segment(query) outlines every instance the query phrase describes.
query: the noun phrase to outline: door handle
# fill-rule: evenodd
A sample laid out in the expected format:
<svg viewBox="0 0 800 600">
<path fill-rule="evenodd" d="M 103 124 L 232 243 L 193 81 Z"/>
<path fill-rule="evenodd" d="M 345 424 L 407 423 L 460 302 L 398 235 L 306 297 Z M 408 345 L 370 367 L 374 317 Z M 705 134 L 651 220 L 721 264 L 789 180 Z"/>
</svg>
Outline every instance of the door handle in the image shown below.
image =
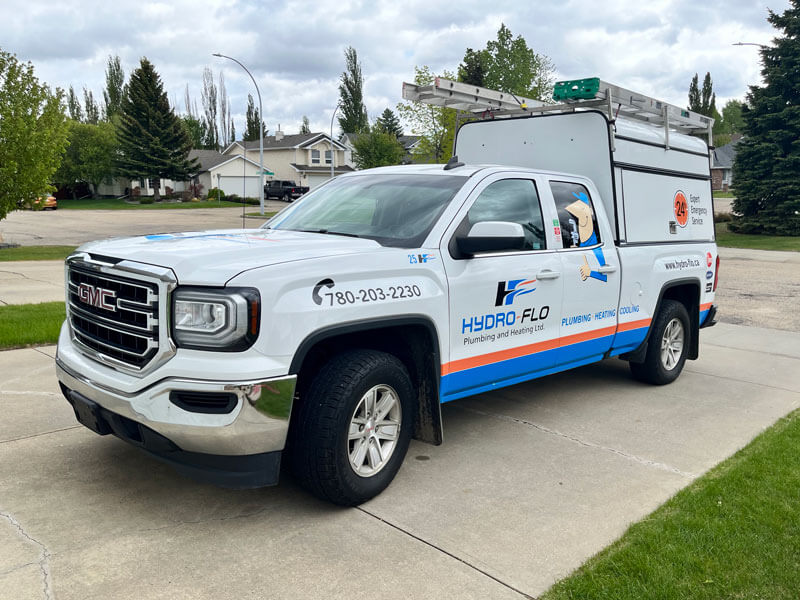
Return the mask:
<svg viewBox="0 0 800 600">
<path fill-rule="evenodd" d="M 542 280 L 551 279 L 555 279 L 561 276 L 559 271 L 553 271 L 549 269 L 545 269 L 537 273 L 536 278 Z"/>
<path fill-rule="evenodd" d="M 616 272 L 617 268 L 616 266 L 612 265 L 604 265 L 597 268 L 597 272 L 605 274 L 606 273 L 611 273 Z"/>
</svg>

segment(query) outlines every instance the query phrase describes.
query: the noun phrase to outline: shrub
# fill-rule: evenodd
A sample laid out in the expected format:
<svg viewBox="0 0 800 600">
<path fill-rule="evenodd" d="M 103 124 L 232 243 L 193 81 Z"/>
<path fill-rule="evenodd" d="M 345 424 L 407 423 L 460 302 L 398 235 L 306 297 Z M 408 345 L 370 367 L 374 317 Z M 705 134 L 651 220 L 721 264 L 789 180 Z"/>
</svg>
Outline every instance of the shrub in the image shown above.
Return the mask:
<svg viewBox="0 0 800 600">
<path fill-rule="evenodd" d="M 218 198 L 225 201 L 226 197 L 225 192 L 216 187 L 214 188 L 210 188 L 207 196 L 209 200 L 217 200 Z"/>
<path fill-rule="evenodd" d="M 147 205 L 155 203 L 154 202 L 154 198 L 151 196 L 141 196 L 139 199 L 139 203 L 143 205 Z"/>
</svg>

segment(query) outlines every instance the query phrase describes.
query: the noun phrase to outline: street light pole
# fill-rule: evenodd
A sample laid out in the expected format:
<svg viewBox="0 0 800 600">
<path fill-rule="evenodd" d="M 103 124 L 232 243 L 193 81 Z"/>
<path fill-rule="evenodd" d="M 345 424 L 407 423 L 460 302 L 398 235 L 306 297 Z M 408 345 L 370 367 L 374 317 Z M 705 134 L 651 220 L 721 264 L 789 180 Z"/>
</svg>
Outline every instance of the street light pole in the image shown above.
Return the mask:
<svg viewBox="0 0 800 600">
<path fill-rule="evenodd" d="M 232 57 L 213 52 L 213 56 L 225 58 L 233 61 L 243 68 L 250 77 L 256 89 L 258 98 L 259 106 L 259 137 L 259 198 L 260 214 L 264 216 L 264 180 L 263 151 L 263 111 L 261 94 L 255 79 L 248 69 L 238 60 Z M 246 159 L 246 149 L 243 157 Z"/>
<path fill-rule="evenodd" d="M 335 178 L 334 177 L 334 158 L 333 133 L 333 121 L 336 113 L 342 105 L 338 102 L 332 114 L 330 128 L 330 135 L 331 157 L 331 179 Z"/>
<path fill-rule="evenodd" d="M 769 46 L 761 44 L 756 43 L 742 42 L 738 42 L 736 43 L 732 43 L 732 45 L 739 46 L 743 46 L 748 45 L 753 46 L 757 46 L 763 49 L 764 48 L 768 48 Z"/>
</svg>

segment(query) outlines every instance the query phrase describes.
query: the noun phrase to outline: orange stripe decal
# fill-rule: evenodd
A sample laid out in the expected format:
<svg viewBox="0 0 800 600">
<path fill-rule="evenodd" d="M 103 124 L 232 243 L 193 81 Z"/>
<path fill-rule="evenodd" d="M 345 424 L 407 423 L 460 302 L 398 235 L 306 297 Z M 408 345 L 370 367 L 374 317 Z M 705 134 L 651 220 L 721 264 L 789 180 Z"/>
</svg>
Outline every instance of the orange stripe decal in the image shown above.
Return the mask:
<svg viewBox="0 0 800 600">
<path fill-rule="evenodd" d="M 699 308 L 700 312 L 707 311 L 705 310 L 709 310 L 712 305 L 712 303 L 704 303 L 706 304 L 701 304 Z"/>
<path fill-rule="evenodd" d="M 652 320 L 648 318 L 646 319 L 622 323 L 619 323 L 617 327 L 617 332 L 628 331 L 645 327 L 649 327 Z"/>
</svg>

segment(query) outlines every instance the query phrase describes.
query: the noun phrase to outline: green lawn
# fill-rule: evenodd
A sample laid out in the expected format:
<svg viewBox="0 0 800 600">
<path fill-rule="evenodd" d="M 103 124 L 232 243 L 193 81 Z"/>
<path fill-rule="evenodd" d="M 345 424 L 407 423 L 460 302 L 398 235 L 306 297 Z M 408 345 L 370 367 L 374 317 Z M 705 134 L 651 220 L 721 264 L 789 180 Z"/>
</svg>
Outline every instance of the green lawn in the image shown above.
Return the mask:
<svg viewBox="0 0 800 600">
<path fill-rule="evenodd" d="M 800 412 L 796 411 L 759 436 L 748 446 L 679 493 L 645 519 L 631 526 L 622 538 L 591 559 L 572 575 L 551 588 L 541 600 L 582 599 L 636 600 L 647 599 L 797 599 L 800 588 L 800 428 Z"/>
<path fill-rule="evenodd" d="M 57 341 L 59 330 L 65 318 L 65 302 L 48 302 L 47 303 L 0 306 L 0 350 L 23 347 L 34 345 L 51 344 Z"/>
<path fill-rule="evenodd" d="M 25 246 L 13 248 L 4 248 L 0 249 L 0 262 L 17 261 L 46 260 L 63 260 L 75 250 L 75 246 Z"/>
<path fill-rule="evenodd" d="M 744 234 L 735 233 L 728 231 L 728 224 L 724 222 L 716 224 L 716 241 L 718 246 L 725 247 L 766 250 L 793 251 L 800 251 L 800 237 L 794 236 L 771 236 Z"/>
<path fill-rule="evenodd" d="M 106 198 L 91 199 L 87 198 L 78 200 L 64 199 L 58 201 L 58 210 L 152 210 L 175 209 L 220 208 L 240 207 L 241 203 L 223 201 L 219 202 L 215 200 L 211 201 L 185 202 L 166 201 L 150 204 L 138 204 L 128 203 L 124 199 Z"/>
<path fill-rule="evenodd" d="M 731 191 L 713 191 L 712 193 L 714 198 L 735 198 L 735 192 Z"/>
</svg>

